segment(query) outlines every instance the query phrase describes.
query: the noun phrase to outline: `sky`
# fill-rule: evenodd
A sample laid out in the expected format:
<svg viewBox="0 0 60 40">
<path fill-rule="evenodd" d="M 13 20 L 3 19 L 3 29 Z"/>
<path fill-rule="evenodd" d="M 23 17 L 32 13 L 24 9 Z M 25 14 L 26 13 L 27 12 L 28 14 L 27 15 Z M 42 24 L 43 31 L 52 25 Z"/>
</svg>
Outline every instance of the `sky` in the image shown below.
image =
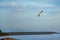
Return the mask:
<svg viewBox="0 0 60 40">
<path fill-rule="evenodd" d="M 15 31 L 20 32 L 24 32 L 29 31 L 27 32 L 32 31 L 40 31 L 38 32 L 43 31 L 55 31 L 60 32 L 60 0 L 0 0 L 0 29 L 4 32 L 17 32 Z M 43 12 L 40 17 L 37 17 L 38 13 L 42 10 L 43 10 Z"/>
</svg>

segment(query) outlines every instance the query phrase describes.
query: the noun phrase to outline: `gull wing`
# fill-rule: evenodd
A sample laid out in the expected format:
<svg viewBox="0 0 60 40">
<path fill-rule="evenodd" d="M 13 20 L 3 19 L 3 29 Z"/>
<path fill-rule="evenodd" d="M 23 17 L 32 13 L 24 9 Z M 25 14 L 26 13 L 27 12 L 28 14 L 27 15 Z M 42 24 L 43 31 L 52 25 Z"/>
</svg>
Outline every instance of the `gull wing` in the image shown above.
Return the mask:
<svg viewBox="0 0 60 40">
<path fill-rule="evenodd" d="M 38 16 L 37 17 L 41 16 L 40 15 L 43 11 L 42 9 L 39 14 L 38 12 Z"/>
</svg>

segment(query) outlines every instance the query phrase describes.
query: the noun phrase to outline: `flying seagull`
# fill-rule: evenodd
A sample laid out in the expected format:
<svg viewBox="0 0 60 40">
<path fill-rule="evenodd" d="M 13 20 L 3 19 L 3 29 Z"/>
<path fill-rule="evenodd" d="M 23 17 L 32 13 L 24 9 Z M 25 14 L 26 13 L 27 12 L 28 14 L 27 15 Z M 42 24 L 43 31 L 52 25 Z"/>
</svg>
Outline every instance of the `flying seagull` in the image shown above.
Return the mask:
<svg viewBox="0 0 60 40">
<path fill-rule="evenodd" d="M 39 17 L 43 11 L 42 9 L 38 14 L 37 18 L 38 17 Z"/>
</svg>

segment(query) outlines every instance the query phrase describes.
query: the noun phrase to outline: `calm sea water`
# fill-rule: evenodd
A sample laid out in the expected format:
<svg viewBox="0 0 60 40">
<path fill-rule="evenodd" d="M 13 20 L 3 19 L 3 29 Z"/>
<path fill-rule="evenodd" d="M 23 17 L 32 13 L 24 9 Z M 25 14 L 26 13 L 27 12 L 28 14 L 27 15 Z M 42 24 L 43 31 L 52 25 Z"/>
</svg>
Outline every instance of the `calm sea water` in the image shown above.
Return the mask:
<svg viewBox="0 0 60 40">
<path fill-rule="evenodd" d="M 21 40 L 60 40 L 60 34 L 54 34 L 50 35 L 24 35 L 14 36 L 10 36 L 0 37 L 0 39 L 3 38 L 9 37 L 14 38 Z"/>
</svg>

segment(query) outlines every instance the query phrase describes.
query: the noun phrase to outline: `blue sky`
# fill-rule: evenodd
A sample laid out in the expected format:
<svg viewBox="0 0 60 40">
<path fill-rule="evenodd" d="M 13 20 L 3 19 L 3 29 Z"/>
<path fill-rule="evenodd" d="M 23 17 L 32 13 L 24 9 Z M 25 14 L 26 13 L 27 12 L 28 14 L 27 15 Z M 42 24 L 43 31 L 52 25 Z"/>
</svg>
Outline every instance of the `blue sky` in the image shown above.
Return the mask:
<svg viewBox="0 0 60 40">
<path fill-rule="evenodd" d="M 24 31 L 22 32 L 27 31 L 60 31 L 60 0 L 0 0 L 0 26 L 1 30 L 6 32 L 9 31 L 9 32 L 13 31 L 17 32 L 15 31 Z M 44 11 L 38 19 L 37 15 L 42 9 Z"/>
</svg>

